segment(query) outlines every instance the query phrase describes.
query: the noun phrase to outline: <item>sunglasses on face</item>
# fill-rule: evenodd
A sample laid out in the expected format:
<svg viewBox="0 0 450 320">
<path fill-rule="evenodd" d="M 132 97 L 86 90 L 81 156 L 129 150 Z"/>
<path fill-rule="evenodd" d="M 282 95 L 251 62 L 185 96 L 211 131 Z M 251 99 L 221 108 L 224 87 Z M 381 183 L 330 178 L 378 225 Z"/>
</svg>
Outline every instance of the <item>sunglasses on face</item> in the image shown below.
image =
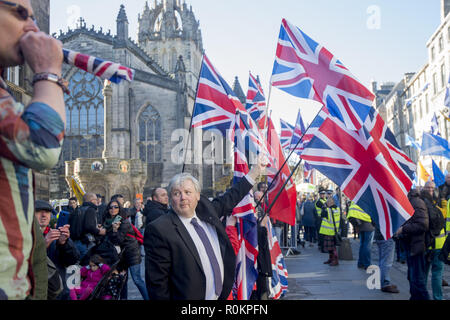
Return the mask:
<svg viewBox="0 0 450 320">
<path fill-rule="evenodd" d="M 110 206 L 109 209 L 119 209 L 119 206 Z"/>
<path fill-rule="evenodd" d="M 36 22 L 35 16 L 29 14 L 28 9 L 23 6 L 19 4 L 3 0 L 0 0 L 0 4 L 6 5 L 7 6 L 11 8 L 9 9 L 16 11 L 16 12 L 21 20 L 25 21 L 29 18 L 33 19 L 31 20 L 35 22 Z"/>
</svg>

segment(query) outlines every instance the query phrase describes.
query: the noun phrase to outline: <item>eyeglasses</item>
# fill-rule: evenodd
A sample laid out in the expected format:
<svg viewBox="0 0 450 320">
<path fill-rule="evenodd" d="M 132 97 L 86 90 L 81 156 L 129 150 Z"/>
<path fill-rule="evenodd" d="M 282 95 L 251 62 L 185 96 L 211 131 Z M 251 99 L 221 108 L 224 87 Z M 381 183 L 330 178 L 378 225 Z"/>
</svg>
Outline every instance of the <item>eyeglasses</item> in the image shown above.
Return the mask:
<svg viewBox="0 0 450 320">
<path fill-rule="evenodd" d="M 119 209 L 119 206 L 110 206 L 109 209 Z"/>
<path fill-rule="evenodd" d="M 21 20 L 25 21 L 29 18 L 31 18 L 33 22 L 36 22 L 35 16 L 29 14 L 28 9 L 23 6 L 19 4 L 3 0 L 0 0 L 0 4 L 3 4 L 8 6 L 11 7 L 12 10 L 16 11 L 16 12 Z"/>
</svg>

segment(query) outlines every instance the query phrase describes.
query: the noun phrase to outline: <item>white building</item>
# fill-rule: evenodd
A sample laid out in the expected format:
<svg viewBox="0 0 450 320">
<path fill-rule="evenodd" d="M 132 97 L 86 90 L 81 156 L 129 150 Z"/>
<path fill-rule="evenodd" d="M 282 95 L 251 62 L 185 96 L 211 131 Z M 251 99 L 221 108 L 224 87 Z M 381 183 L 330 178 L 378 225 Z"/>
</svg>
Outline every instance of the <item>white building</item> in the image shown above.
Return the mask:
<svg viewBox="0 0 450 320">
<path fill-rule="evenodd" d="M 438 164 L 442 171 L 450 171 L 450 163 L 449 159 L 437 156 L 420 156 L 417 150 L 412 147 L 406 147 L 405 139 L 407 134 L 421 144 L 423 132 L 431 132 L 432 116 L 436 115 L 438 121 L 440 136 L 448 140 L 450 133 L 450 124 L 441 113 L 448 114 L 448 110 L 444 105 L 444 101 L 450 68 L 450 14 L 450 0 L 441 0 L 441 23 L 426 44 L 428 51 L 428 60 L 421 69 L 412 74 L 406 73 L 403 79 L 393 88 L 391 93 L 385 97 L 383 103 L 377 106 L 380 112 L 385 118 L 386 122 L 393 132 L 399 144 L 414 162 L 420 160 L 428 172 L 432 175 L 432 159 Z"/>
</svg>

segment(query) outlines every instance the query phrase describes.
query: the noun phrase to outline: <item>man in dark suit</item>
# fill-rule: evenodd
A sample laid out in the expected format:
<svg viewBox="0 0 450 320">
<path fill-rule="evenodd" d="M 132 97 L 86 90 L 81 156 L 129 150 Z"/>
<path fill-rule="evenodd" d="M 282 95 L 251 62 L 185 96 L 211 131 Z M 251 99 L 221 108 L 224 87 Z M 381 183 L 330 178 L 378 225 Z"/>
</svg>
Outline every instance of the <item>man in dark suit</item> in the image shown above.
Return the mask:
<svg viewBox="0 0 450 320">
<path fill-rule="evenodd" d="M 151 200 L 148 200 L 146 204 L 144 209 L 143 214 L 146 220 L 144 224 L 149 224 L 161 216 L 166 214 L 169 210 L 168 205 L 169 200 L 168 199 L 168 194 L 165 188 L 155 188 L 152 192 L 151 196 Z"/>
<path fill-rule="evenodd" d="M 171 209 L 168 214 L 162 216 L 153 222 L 147 225 L 144 236 L 146 285 L 151 299 L 162 300 L 205 300 L 227 299 L 230 294 L 234 280 L 236 263 L 236 258 L 231 243 L 219 218 L 228 214 L 242 199 L 251 189 L 256 180 L 266 167 L 262 158 L 251 170 L 248 174 L 222 196 L 210 201 L 200 194 L 201 190 L 198 181 L 189 174 L 183 173 L 175 176 L 171 181 L 168 188 Z"/>
</svg>

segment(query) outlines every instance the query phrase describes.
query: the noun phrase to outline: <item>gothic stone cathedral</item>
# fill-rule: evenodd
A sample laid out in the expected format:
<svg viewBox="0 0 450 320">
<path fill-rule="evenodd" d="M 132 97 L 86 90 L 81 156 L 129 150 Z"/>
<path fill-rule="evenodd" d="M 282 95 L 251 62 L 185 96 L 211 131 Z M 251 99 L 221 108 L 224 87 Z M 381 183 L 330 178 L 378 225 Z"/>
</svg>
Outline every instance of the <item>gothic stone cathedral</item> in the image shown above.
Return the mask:
<svg viewBox="0 0 450 320">
<path fill-rule="evenodd" d="M 70 66 L 64 66 L 63 74 L 70 84 L 71 95 L 66 97 L 66 133 L 60 163 L 51 173 L 50 198 L 67 197 L 71 192 L 68 183 L 72 176 L 79 180 L 86 191 L 98 193 L 108 200 L 115 193 L 123 194 L 126 200 L 131 200 L 140 192 L 147 198 L 152 188 L 167 185 L 171 177 L 180 172 L 183 164 L 174 162 L 172 153 L 179 140 L 172 141 L 172 133 L 179 128 L 188 129 L 193 107 L 203 51 L 201 32 L 191 7 L 174 0 L 164 0 L 159 4 L 155 1 L 151 8 L 146 1 L 143 11 L 139 16 L 138 44 L 129 38 L 128 23 L 125 7 L 121 5 L 116 21 L 117 28 L 116 35 L 88 27 L 81 17 L 76 29 L 56 35 L 66 48 L 123 64 L 135 69 L 135 79 L 132 83 L 111 84 Z M 210 196 L 215 195 L 214 191 L 225 190 L 230 180 L 230 166 L 203 164 L 187 165 L 185 171 L 190 172 L 202 182 L 204 192 Z M 193 131 L 190 142 L 202 139 L 202 132 Z M 200 149 L 206 148 L 209 142 L 200 140 Z M 202 152 L 197 145 L 196 152 Z"/>
</svg>

